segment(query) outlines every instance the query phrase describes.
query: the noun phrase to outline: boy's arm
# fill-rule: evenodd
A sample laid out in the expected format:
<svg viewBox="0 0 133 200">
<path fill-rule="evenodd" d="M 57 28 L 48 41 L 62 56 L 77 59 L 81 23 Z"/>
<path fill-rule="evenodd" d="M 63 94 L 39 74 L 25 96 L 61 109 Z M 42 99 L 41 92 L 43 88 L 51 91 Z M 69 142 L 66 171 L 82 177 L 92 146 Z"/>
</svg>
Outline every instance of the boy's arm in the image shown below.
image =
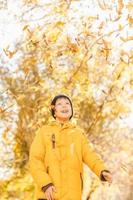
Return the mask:
<svg viewBox="0 0 133 200">
<path fill-rule="evenodd" d="M 104 163 L 100 157 L 95 151 L 91 145 L 90 145 L 86 136 L 82 134 L 82 158 L 84 163 L 103 181 L 107 181 L 104 178 L 103 174 L 102 176 L 103 171 L 105 171 L 109 172 L 106 167 Z"/>
<path fill-rule="evenodd" d="M 34 180 L 39 188 L 42 189 L 43 187 L 48 185 L 52 183 L 51 179 L 46 171 L 46 168 L 44 163 L 45 153 L 45 147 L 44 142 L 42 136 L 42 130 L 40 129 L 37 133 L 31 145 L 29 157 L 29 170 Z"/>
</svg>

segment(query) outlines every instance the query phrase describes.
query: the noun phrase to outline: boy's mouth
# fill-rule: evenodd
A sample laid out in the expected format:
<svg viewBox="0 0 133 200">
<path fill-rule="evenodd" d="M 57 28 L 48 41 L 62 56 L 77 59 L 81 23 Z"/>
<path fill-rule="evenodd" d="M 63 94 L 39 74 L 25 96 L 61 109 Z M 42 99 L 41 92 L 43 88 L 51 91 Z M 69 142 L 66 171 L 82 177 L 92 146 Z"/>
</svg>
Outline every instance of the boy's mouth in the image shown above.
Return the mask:
<svg viewBox="0 0 133 200">
<path fill-rule="evenodd" d="M 61 113 L 68 113 L 70 111 L 68 110 L 62 110 Z"/>
</svg>

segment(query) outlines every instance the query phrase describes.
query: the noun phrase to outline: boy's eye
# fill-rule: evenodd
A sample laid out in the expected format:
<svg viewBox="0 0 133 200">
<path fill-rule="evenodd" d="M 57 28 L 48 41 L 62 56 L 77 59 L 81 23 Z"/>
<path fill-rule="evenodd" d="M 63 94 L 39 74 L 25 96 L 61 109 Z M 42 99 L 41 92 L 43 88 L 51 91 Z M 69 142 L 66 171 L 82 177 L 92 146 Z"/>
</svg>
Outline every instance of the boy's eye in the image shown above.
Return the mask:
<svg viewBox="0 0 133 200">
<path fill-rule="evenodd" d="M 71 103 L 67 102 L 63 104 L 61 103 L 59 103 L 55 104 L 60 106 L 61 104 L 62 106 L 66 104 L 67 105 L 71 105 L 69 104 Z"/>
</svg>

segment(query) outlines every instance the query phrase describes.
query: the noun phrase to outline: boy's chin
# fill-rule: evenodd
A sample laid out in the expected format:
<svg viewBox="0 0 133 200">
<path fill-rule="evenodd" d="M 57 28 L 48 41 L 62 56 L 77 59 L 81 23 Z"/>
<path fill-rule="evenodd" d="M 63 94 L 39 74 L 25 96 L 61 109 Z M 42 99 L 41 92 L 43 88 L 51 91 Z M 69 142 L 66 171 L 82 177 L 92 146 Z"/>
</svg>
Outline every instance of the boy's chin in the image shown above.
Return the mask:
<svg viewBox="0 0 133 200">
<path fill-rule="evenodd" d="M 69 121 L 70 117 L 71 116 L 62 116 L 61 115 L 60 120 Z"/>
</svg>

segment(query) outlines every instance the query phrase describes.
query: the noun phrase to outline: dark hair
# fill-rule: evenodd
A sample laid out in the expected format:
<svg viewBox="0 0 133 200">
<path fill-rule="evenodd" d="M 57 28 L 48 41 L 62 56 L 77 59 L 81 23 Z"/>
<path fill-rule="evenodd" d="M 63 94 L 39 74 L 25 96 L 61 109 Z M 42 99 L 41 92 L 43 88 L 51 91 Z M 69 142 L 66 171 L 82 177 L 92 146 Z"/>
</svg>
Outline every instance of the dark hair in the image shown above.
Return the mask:
<svg viewBox="0 0 133 200">
<path fill-rule="evenodd" d="M 56 117 L 54 116 L 55 112 L 54 108 L 52 108 L 52 106 L 55 106 L 57 100 L 61 98 L 64 98 L 69 100 L 71 106 L 72 114 L 69 119 L 71 119 L 73 116 L 73 108 L 72 103 L 69 97 L 65 95 L 62 94 L 55 96 L 52 101 L 51 103 L 51 113 L 54 118 Z"/>
</svg>

